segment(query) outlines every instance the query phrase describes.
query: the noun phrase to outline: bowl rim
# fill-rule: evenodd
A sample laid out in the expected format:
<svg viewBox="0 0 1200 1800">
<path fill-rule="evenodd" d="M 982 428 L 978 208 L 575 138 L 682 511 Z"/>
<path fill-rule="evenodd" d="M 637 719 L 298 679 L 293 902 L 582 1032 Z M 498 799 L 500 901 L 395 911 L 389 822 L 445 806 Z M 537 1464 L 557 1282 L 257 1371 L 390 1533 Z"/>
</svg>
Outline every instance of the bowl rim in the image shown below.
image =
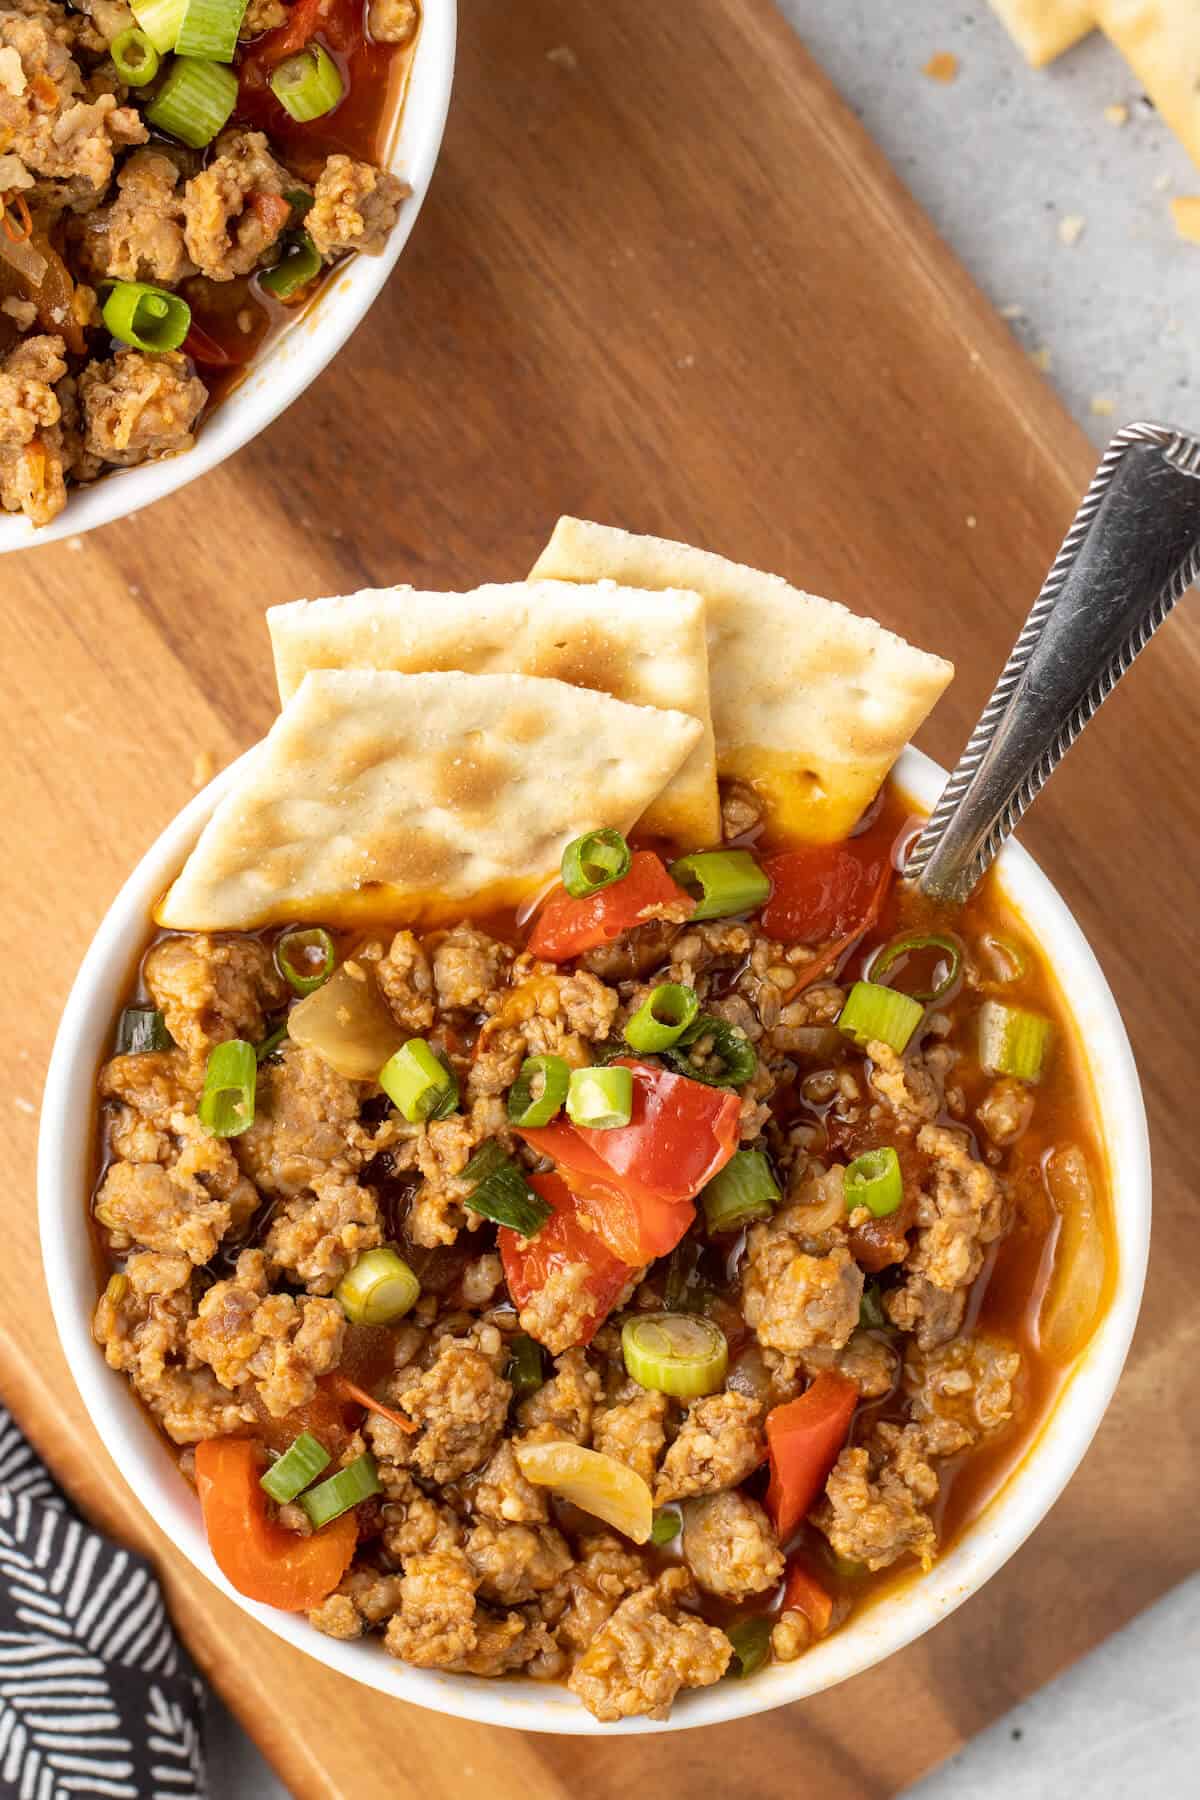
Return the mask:
<svg viewBox="0 0 1200 1800">
<path fill-rule="evenodd" d="M 354 256 L 319 296 L 315 309 L 307 307 L 254 360 L 246 380 L 204 422 L 191 450 L 126 470 L 110 470 L 94 483 L 69 489 L 67 504 L 55 520 L 39 528 L 18 514 L 0 514 L 0 556 L 77 536 L 131 515 L 209 472 L 262 432 L 309 387 L 356 330 L 396 266 L 422 208 L 440 153 L 452 91 L 457 41 L 457 0 L 423 0 L 422 22 L 410 73 L 402 117 L 386 165 L 411 187 L 384 250 L 377 256 Z M 319 315 L 324 329 L 313 332 L 310 324 Z"/>
<path fill-rule="evenodd" d="M 813 1695 L 863 1672 L 923 1634 L 974 1593 L 1013 1555 L 1057 1499 L 1087 1450 L 1116 1386 L 1135 1326 L 1145 1277 L 1150 1225 L 1150 1150 L 1140 1082 L 1124 1025 L 1098 962 L 1069 910 L 1026 851 L 1011 841 L 1000 856 L 1006 893 L 1053 962 L 1090 1077 L 1108 1162 L 1119 1265 L 1110 1309 L 1024 1455 L 976 1521 L 928 1574 L 908 1583 L 792 1664 L 773 1665 L 749 1682 L 727 1682 L 681 1695 L 667 1721 L 634 1718 L 602 1725 L 561 1687 L 518 1677 L 495 1681 L 414 1668 L 394 1660 L 372 1642 L 345 1643 L 320 1635 L 303 1616 L 281 1613 L 240 1596 L 218 1570 L 207 1547 L 195 1494 L 180 1479 L 171 1454 L 122 1375 L 109 1369 L 90 1332 L 96 1277 L 86 1233 L 78 1229 L 81 1186 L 90 1171 L 90 1109 L 77 1105 L 81 1082 L 90 1090 L 120 993 L 145 936 L 150 907 L 176 872 L 208 815 L 253 752 L 247 752 L 191 800 L 156 839 L 113 900 L 83 959 L 62 1014 L 43 1090 L 38 1150 L 38 1212 L 43 1262 L 56 1328 L 73 1378 L 108 1454 L 135 1496 L 193 1565 L 250 1616 L 317 1661 L 386 1695 L 476 1723 L 571 1735 L 631 1734 L 687 1729 L 745 1718 Z M 931 759 L 909 746 L 893 771 L 900 787 L 927 808 L 935 801 L 946 775 Z"/>
</svg>

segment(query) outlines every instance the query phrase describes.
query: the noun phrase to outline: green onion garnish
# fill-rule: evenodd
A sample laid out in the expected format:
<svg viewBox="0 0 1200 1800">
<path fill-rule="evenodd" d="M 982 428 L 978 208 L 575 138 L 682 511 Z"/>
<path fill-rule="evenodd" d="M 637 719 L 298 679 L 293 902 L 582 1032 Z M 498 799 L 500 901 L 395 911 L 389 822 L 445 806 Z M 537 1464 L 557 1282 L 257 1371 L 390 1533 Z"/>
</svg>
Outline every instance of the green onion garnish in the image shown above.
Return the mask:
<svg viewBox="0 0 1200 1800">
<path fill-rule="evenodd" d="M 260 1485 L 269 1496 L 279 1504 L 286 1504 L 292 1501 L 322 1473 L 331 1460 L 330 1454 L 312 1434 L 304 1431 L 260 1478 Z"/>
<path fill-rule="evenodd" d="M 352 1324 L 381 1326 L 394 1324 L 410 1310 L 420 1296 L 420 1283 L 412 1270 L 392 1246 L 385 1246 L 361 1253 L 333 1292 Z"/>
<path fill-rule="evenodd" d="M 302 219 L 314 204 L 314 196 L 302 189 L 298 188 L 290 190 L 285 190 L 284 197 L 289 203 L 297 219 Z"/>
<path fill-rule="evenodd" d="M 903 1052 L 923 1017 L 923 1009 L 919 1002 L 907 995 L 869 981 L 858 981 L 853 986 L 837 1021 L 837 1028 L 864 1050 L 871 1041 L 882 1041 L 898 1053 Z"/>
<path fill-rule="evenodd" d="M 758 1065 L 757 1054 L 742 1031 L 716 1015 L 700 1014 L 665 1054 L 679 1072 L 706 1085 L 739 1087 L 752 1077 Z"/>
<path fill-rule="evenodd" d="M 518 1165 L 492 1140 L 471 1158 L 462 1173 L 462 1181 L 475 1181 L 475 1186 L 465 1202 L 466 1206 L 479 1215 L 516 1231 L 523 1237 L 535 1236 L 554 1210 L 532 1190 Z"/>
<path fill-rule="evenodd" d="M 570 1067 L 563 1058 L 553 1055 L 544 1055 L 526 1059 L 508 1096 L 507 1109 L 509 1119 L 517 1126 L 535 1128 L 547 1125 L 560 1111 L 567 1097 L 570 1078 Z"/>
<path fill-rule="evenodd" d="M 286 1019 L 268 1034 L 268 1035 L 256 1048 L 255 1053 L 257 1061 L 260 1065 L 276 1054 L 283 1041 L 288 1035 L 288 1023 Z"/>
<path fill-rule="evenodd" d="M 727 1635 L 733 1647 L 734 1654 L 727 1670 L 727 1676 L 736 1679 L 743 1679 L 755 1673 L 768 1659 L 772 1625 L 770 1619 L 760 1616 L 744 1620 L 728 1628 Z"/>
<path fill-rule="evenodd" d="M 363 1500 L 381 1491 L 373 1455 L 365 1453 L 318 1486 L 300 1494 L 299 1501 L 314 1528 L 318 1529 L 341 1515 Z"/>
<path fill-rule="evenodd" d="M 279 300 L 287 299 L 311 282 L 322 271 L 322 260 L 306 231 L 285 234 L 281 259 L 274 267 L 259 274 L 259 285 Z"/>
<path fill-rule="evenodd" d="M 157 129 L 196 149 L 203 148 L 214 139 L 232 115 L 238 96 L 238 78 L 229 68 L 219 63 L 189 57 L 175 57 L 153 101 L 145 110 L 145 119 Z"/>
<path fill-rule="evenodd" d="M 514 1400 L 519 1402 L 542 1387 L 545 1378 L 542 1348 L 533 1338 L 520 1332 L 510 1341 L 510 1355 L 505 1374 L 512 1387 Z"/>
<path fill-rule="evenodd" d="M 753 911 L 767 900 L 771 891 L 770 881 L 749 852 L 744 850 L 695 852 L 670 864 L 670 876 L 698 901 L 691 920 L 698 921 Z"/>
<path fill-rule="evenodd" d="M 914 999 L 927 1003 L 943 999 L 954 987 L 958 980 L 962 959 L 961 947 L 954 938 L 942 933 L 909 933 L 895 938 L 872 954 L 863 972 L 872 983 L 880 983 L 884 975 L 900 960 L 920 951 L 937 950 L 943 953 L 934 971 L 933 987 L 927 989 L 913 988 L 910 993 Z"/>
<path fill-rule="evenodd" d="M 134 26 L 119 33 L 109 46 L 109 52 L 120 80 L 128 86 L 139 87 L 153 80 L 160 66 L 160 52 L 144 29 Z"/>
<path fill-rule="evenodd" d="M 661 1548 L 673 1541 L 679 1534 L 683 1522 L 679 1512 L 664 1508 L 654 1514 L 650 1540 L 653 1545 Z"/>
<path fill-rule="evenodd" d="M 619 1128 L 629 1124 L 632 1116 L 633 1088 L 632 1071 L 625 1067 L 612 1065 L 607 1067 L 595 1066 L 573 1070 L 570 1075 L 566 1106 L 568 1116 L 576 1126 L 587 1129 L 604 1130 Z"/>
<path fill-rule="evenodd" d="M 254 1046 L 244 1040 L 234 1039 L 215 1046 L 208 1058 L 203 1091 L 197 1109 L 200 1121 L 211 1134 L 221 1137 L 237 1136 L 247 1130 L 254 1120 L 257 1063 Z"/>
<path fill-rule="evenodd" d="M 712 1320 L 694 1313 L 663 1313 L 630 1317 L 621 1328 L 621 1352 L 627 1372 L 640 1386 L 686 1400 L 715 1392 L 723 1386 L 728 1363 L 728 1344 L 723 1332 Z"/>
<path fill-rule="evenodd" d="M 903 1198 L 903 1182 L 897 1153 L 890 1145 L 868 1151 L 856 1158 L 846 1167 L 844 1179 L 845 1208 L 848 1213 L 864 1205 L 876 1218 L 886 1217 L 898 1210 Z"/>
<path fill-rule="evenodd" d="M 334 941 L 330 933 L 322 927 L 302 928 L 295 927 L 284 931 L 274 945 L 274 962 L 278 971 L 295 993 L 304 996 L 313 992 L 327 981 L 335 966 L 336 954 Z"/>
<path fill-rule="evenodd" d="M 770 1217 L 781 1196 L 766 1154 L 760 1151 L 738 1150 L 702 1190 L 699 1197 L 709 1232 L 714 1234 L 739 1230 L 753 1221 Z"/>
<path fill-rule="evenodd" d="M 269 78 L 271 89 L 280 103 L 294 120 L 303 123 L 325 115 L 338 105 L 344 95 L 344 84 L 337 66 L 324 48 L 311 41 L 299 52 L 280 63 Z"/>
<path fill-rule="evenodd" d="M 186 0 L 184 15 L 178 31 L 175 47 L 179 54 L 224 63 L 232 62 L 237 46 L 239 33 L 248 0 Z"/>
<path fill-rule="evenodd" d="M 459 1086 L 456 1075 L 447 1067 L 424 1039 L 413 1038 L 393 1055 L 379 1072 L 378 1082 L 409 1123 L 417 1123 L 446 1116 L 458 1106 Z"/>
<path fill-rule="evenodd" d="M 160 1010 L 147 1006 L 132 1006 L 124 1009 L 117 1024 L 116 1055 L 139 1054 L 154 1051 L 164 1051 L 174 1048 L 174 1041 L 166 1027 L 164 1015 Z"/>
<path fill-rule="evenodd" d="M 160 55 L 174 49 L 188 0 L 131 0 L 131 9 L 137 23 Z"/>
<path fill-rule="evenodd" d="M 572 898 L 584 898 L 623 878 L 631 869 L 632 855 L 624 836 L 614 828 L 604 828 L 587 833 L 568 844 L 561 859 L 561 880 L 566 891 Z"/>
<path fill-rule="evenodd" d="M 114 337 L 145 353 L 164 353 L 177 349 L 187 336 L 191 321 L 190 307 L 179 296 L 146 283 L 119 281 L 114 284 L 103 305 L 102 314 L 106 326 Z"/>
<path fill-rule="evenodd" d="M 1034 1084 L 1040 1079 L 1051 1030 L 1049 1021 L 1039 1014 L 1008 1006 L 998 1001 L 986 1001 L 979 1012 L 979 1061 L 991 1073 L 1009 1075 Z"/>
<path fill-rule="evenodd" d="M 666 983 L 652 989 L 647 998 L 627 1022 L 624 1033 L 625 1040 L 632 1049 L 642 1053 L 661 1052 L 677 1042 L 698 1015 L 699 1001 L 693 989 L 679 983 Z"/>
</svg>

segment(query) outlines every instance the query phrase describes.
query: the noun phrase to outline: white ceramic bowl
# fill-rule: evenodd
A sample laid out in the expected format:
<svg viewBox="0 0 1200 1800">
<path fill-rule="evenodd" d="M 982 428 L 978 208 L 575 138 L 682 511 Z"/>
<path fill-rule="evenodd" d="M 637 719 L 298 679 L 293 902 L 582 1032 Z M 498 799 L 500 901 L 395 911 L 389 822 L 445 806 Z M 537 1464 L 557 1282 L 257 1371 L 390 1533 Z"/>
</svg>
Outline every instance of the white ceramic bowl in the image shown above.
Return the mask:
<svg viewBox="0 0 1200 1800">
<path fill-rule="evenodd" d="M 316 304 L 282 332 L 252 364 L 249 376 L 201 424 L 195 445 L 189 452 L 125 471 L 111 471 L 93 484 L 69 489 L 66 508 L 51 524 L 36 530 L 22 515 L 0 514 L 0 553 L 40 546 L 63 537 L 74 536 L 134 513 L 211 470 L 263 430 L 308 387 L 357 327 L 394 268 L 423 204 L 439 153 L 449 105 L 455 59 L 457 0 L 423 0 L 423 16 L 401 122 L 387 165 L 412 187 L 382 254 L 352 257 L 326 286 Z"/>
<path fill-rule="evenodd" d="M 1045 1515 L 1082 1459 L 1116 1386 L 1134 1327 L 1144 1281 L 1150 1221 L 1150 1151 L 1138 1076 L 1121 1020 L 1098 963 L 1063 902 L 1026 853 L 1011 843 L 1002 856 L 1005 888 L 1055 966 L 1071 1002 L 1105 1134 L 1120 1265 L 1112 1305 L 1031 1449 L 983 1514 L 927 1576 L 909 1584 L 791 1664 L 771 1666 L 749 1682 L 727 1682 L 680 1697 L 669 1720 L 600 1725 L 563 1689 L 526 1680 L 491 1681 L 419 1670 L 393 1660 L 376 1643 L 335 1641 L 316 1632 L 302 1616 L 285 1614 L 244 1599 L 227 1584 L 208 1551 L 197 1501 L 122 1375 L 109 1370 L 89 1331 L 97 1287 L 83 1211 L 92 1158 L 90 1109 L 79 1100 L 90 1092 L 133 961 L 147 935 L 149 908 L 177 871 L 212 809 L 234 780 L 236 763 L 193 800 L 158 839 L 123 887 L 96 934 L 69 996 L 51 1059 L 42 1105 L 38 1175 L 42 1253 L 58 1331 L 79 1391 L 119 1471 L 154 1519 L 197 1568 L 268 1629 L 337 1671 L 402 1700 L 483 1723 L 562 1733 L 649 1732 L 724 1722 L 804 1698 L 866 1669 L 938 1623 L 1001 1567 Z M 910 748 L 896 769 L 901 786 L 923 807 L 931 807 L 946 777 L 936 764 Z"/>
</svg>

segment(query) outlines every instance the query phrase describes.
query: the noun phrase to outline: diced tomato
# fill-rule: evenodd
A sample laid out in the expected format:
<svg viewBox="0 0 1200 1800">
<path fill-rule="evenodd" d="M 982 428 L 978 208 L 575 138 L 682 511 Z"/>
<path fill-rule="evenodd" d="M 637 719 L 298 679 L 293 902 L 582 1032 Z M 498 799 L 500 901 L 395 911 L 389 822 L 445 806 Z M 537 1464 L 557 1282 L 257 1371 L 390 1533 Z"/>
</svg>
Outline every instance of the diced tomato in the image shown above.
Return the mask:
<svg viewBox="0 0 1200 1800">
<path fill-rule="evenodd" d="M 891 859 L 892 829 L 881 824 L 844 843 L 800 846 L 764 859 L 763 867 L 772 884 L 772 892 L 761 913 L 763 928 L 776 942 L 821 945 L 821 951 L 803 970 L 793 994 L 817 979 L 872 925 L 880 912 L 893 872 Z"/>
<path fill-rule="evenodd" d="M 332 48 L 348 54 L 364 39 L 364 7 L 361 0 L 294 0 L 284 25 L 259 36 L 241 58 L 240 71 L 243 77 L 251 70 L 256 77 L 263 71 L 270 71 L 286 58 L 300 50 L 315 36 L 320 36 Z"/>
<path fill-rule="evenodd" d="M 637 1268 L 669 1252 L 683 1238 L 694 1217 L 694 1197 L 729 1160 L 738 1144 L 740 1103 L 736 1093 L 710 1087 L 667 1069 L 626 1057 L 616 1061 L 633 1072 L 633 1105 L 630 1125 L 609 1130 L 580 1129 L 562 1117 L 547 1127 L 523 1130 L 519 1135 L 566 1171 L 576 1196 L 611 1251 L 625 1263 Z"/>
<path fill-rule="evenodd" d="M 830 1370 L 819 1375 L 802 1396 L 769 1412 L 765 1423 L 771 1474 L 765 1503 L 783 1543 L 789 1539 L 815 1502 L 847 1437 L 859 1393 L 853 1381 Z"/>
<path fill-rule="evenodd" d="M 552 893 L 539 911 L 527 947 L 531 955 L 557 963 L 614 940 L 625 931 L 661 914 L 662 907 L 674 908 L 682 921 L 694 910 L 695 900 L 670 877 L 661 858 L 652 851 L 634 852 L 629 873 L 587 898 L 574 899 L 561 888 Z"/>
<path fill-rule="evenodd" d="M 806 1566 L 802 1558 L 796 1557 L 789 1560 L 781 1607 L 783 1611 L 791 1610 L 801 1614 L 809 1621 L 815 1637 L 820 1637 L 828 1631 L 832 1619 L 833 1603 L 832 1597 Z"/>
<path fill-rule="evenodd" d="M 354 1555 L 358 1529 L 353 1509 L 305 1539 L 271 1519 L 260 1481 L 263 1467 L 256 1444 L 249 1439 L 221 1438 L 202 1441 L 196 1448 L 196 1479 L 209 1545 L 220 1569 L 239 1592 L 254 1600 L 288 1611 L 309 1611 L 338 1585 Z"/>
<path fill-rule="evenodd" d="M 588 1343 L 614 1305 L 634 1270 L 614 1256 L 593 1228 L 576 1197 L 560 1174 L 548 1173 L 529 1177 L 531 1187 L 553 1210 L 552 1216 L 534 1237 L 525 1241 L 515 1230 L 504 1226 L 498 1230 L 499 1248 L 509 1291 L 515 1305 L 520 1309 L 544 1287 L 551 1271 L 570 1263 L 585 1263 L 590 1271 L 585 1284 L 595 1303 L 586 1317 L 579 1342 Z"/>
</svg>

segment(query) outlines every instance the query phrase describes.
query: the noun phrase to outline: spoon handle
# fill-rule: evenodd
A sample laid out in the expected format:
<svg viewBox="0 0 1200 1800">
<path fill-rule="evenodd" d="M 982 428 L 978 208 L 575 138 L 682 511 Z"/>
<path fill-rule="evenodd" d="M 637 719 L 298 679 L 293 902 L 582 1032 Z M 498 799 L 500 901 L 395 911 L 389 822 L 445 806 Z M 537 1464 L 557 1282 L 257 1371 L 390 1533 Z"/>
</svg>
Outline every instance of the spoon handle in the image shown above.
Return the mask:
<svg viewBox="0 0 1200 1800">
<path fill-rule="evenodd" d="M 1136 422 L 1114 436 L 977 725 L 902 871 L 932 897 L 957 902 L 965 900 L 1059 762 L 1189 586 L 1200 577 L 1200 441 L 1170 427 Z"/>
</svg>

